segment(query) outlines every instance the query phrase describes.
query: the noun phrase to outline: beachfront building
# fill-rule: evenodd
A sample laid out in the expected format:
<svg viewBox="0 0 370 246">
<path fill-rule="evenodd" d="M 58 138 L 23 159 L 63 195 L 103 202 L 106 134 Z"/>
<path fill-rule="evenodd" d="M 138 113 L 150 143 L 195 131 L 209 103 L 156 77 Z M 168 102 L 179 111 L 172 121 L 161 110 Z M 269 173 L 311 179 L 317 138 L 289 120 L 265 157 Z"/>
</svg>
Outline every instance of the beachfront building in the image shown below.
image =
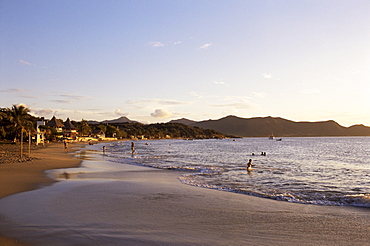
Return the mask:
<svg viewBox="0 0 370 246">
<path fill-rule="evenodd" d="M 45 142 L 45 131 L 44 129 L 40 129 L 40 126 L 45 125 L 45 121 L 43 120 L 39 120 L 41 121 L 37 121 L 36 126 L 36 145 L 40 144 L 44 144 Z"/>
<path fill-rule="evenodd" d="M 64 124 L 54 116 L 53 116 L 51 120 L 50 121 L 46 123 L 46 125 L 54 130 L 53 134 L 55 138 L 59 138 L 59 139 L 63 137 L 63 130 Z"/>
<path fill-rule="evenodd" d="M 58 133 L 62 133 L 63 131 L 64 124 L 54 116 L 53 117 L 46 125 L 47 126 L 48 126 L 54 129 Z"/>
<path fill-rule="evenodd" d="M 66 138 L 76 140 L 77 134 L 78 134 L 76 128 L 71 122 L 69 118 L 66 118 L 68 119 L 64 122 L 64 126 L 62 128 L 63 132 L 63 136 Z"/>
<path fill-rule="evenodd" d="M 91 135 L 93 137 L 97 139 L 105 139 L 106 135 L 105 134 L 102 130 L 98 129 L 99 130 L 92 130 Z"/>
</svg>

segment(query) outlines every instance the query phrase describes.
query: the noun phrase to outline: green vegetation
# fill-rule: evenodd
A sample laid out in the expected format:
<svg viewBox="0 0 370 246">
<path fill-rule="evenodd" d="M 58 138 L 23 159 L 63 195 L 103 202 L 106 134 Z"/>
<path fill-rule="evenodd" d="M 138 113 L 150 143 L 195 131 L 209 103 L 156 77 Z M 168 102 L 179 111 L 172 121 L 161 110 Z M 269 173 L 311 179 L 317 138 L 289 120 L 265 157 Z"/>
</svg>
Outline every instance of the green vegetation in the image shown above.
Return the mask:
<svg viewBox="0 0 370 246">
<path fill-rule="evenodd" d="M 123 138 L 138 137 L 142 136 L 149 139 L 177 138 L 194 139 L 224 138 L 230 136 L 226 136 L 223 134 L 214 130 L 204 129 L 197 127 L 188 126 L 184 124 L 176 123 L 163 123 L 151 124 L 147 125 L 139 123 L 119 123 L 107 125 L 107 129 L 106 133 L 107 137 L 111 137 L 115 136 L 119 138 Z M 100 124 L 96 127 L 102 127 Z"/>
<path fill-rule="evenodd" d="M 34 116 L 29 115 L 29 109 L 21 105 L 18 106 L 13 104 L 12 108 L 0 108 L 0 138 L 9 140 L 13 140 L 15 143 L 19 138 L 19 141 L 24 132 L 24 137 L 28 136 L 27 134 L 35 134 L 35 129 L 34 125 L 36 121 Z"/>
<path fill-rule="evenodd" d="M 83 118 L 80 122 L 72 121 L 78 133 L 78 136 L 93 136 L 96 131 L 104 133 L 106 137 L 114 137 L 119 139 L 126 138 L 139 138 L 153 139 L 174 138 L 197 139 L 220 138 L 228 137 L 221 133 L 214 130 L 208 130 L 179 123 L 169 123 L 143 124 L 135 122 L 125 123 L 112 123 L 90 124 L 85 120 Z M 27 140 L 30 134 L 35 137 L 36 133 L 36 122 L 40 119 L 29 114 L 29 109 L 21 105 L 13 105 L 12 108 L 0 108 L 0 141 L 11 141 L 15 142 L 20 140 L 20 139 L 23 134 L 23 140 Z M 43 132 L 46 139 L 52 141 L 60 138 L 64 133 L 50 126 L 43 125 L 39 127 Z"/>
</svg>

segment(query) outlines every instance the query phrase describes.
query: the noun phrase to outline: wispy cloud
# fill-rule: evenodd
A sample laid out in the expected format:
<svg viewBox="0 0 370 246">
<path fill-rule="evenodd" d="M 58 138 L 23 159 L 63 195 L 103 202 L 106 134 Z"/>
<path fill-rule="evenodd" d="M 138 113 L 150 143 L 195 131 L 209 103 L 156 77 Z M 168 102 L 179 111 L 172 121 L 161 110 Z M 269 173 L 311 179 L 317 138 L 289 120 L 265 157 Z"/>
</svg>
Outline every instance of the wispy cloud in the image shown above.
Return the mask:
<svg viewBox="0 0 370 246">
<path fill-rule="evenodd" d="M 191 96 L 197 99 L 213 98 L 219 98 L 221 97 L 217 95 L 203 94 L 202 94 L 198 92 L 192 91 L 191 93 L 190 91 L 190 96 Z"/>
<path fill-rule="evenodd" d="M 146 100 L 129 100 L 125 102 L 128 104 L 150 104 L 167 105 L 181 105 L 186 104 L 188 103 L 180 101 L 174 100 L 170 100 L 152 99 L 148 99 Z"/>
<path fill-rule="evenodd" d="M 253 107 L 253 105 L 251 103 L 247 102 L 239 102 L 235 103 L 221 104 L 215 104 L 211 106 L 218 107 L 226 107 L 230 108 L 245 109 L 249 109 Z"/>
<path fill-rule="evenodd" d="M 182 43 L 182 41 L 177 41 L 173 43 L 174 45 L 178 45 Z"/>
<path fill-rule="evenodd" d="M 24 60 L 19 60 L 20 63 L 24 65 L 31 66 L 32 66 L 32 64 Z"/>
<path fill-rule="evenodd" d="M 272 75 L 267 73 L 265 73 L 261 74 L 262 77 L 266 79 L 271 79 L 272 77 Z"/>
<path fill-rule="evenodd" d="M 200 48 L 200 49 L 204 49 L 208 48 L 214 44 L 212 43 L 205 43 L 207 44 L 203 44 Z"/>
<path fill-rule="evenodd" d="M 362 71 L 358 70 L 351 72 L 351 75 L 357 75 L 361 74 Z"/>
<path fill-rule="evenodd" d="M 61 97 L 75 100 L 82 100 L 87 99 L 87 97 L 78 95 L 73 95 L 63 94 L 59 96 Z"/>
<path fill-rule="evenodd" d="M 61 103 L 71 103 L 71 101 L 69 100 L 55 99 L 51 100 L 52 102 Z"/>
<path fill-rule="evenodd" d="M 5 93 L 13 93 L 22 92 L 25 90 L 21 89 L 15 88 L 9 88 L 11 89 L 6 89 L 0 90 L 0 92 Z"/>
<path fill-rule="evenodd" d="M 221 81 L 214 81 L 214 84 L 219 85 L 223 85 L 227 87 L 229 87 L 229 84 L 225 83 L 227 82 Z"/>
<path fill-rule="evenodd" d="M 27 91 L 22 89 L 14 88 L 9 88 L 11 89 L 6 89 L 0 90 L 0 93 L 10 93 L 15 94 L 13 95 L 21 98 L 30 98 L 34 99 L 37 98 L 37 97 L 33 95 L 30 91 Z"/>
<path fill-rule="evenodd" d="M 149 42 L 149 46 L 156 48 L 160 47 L 164 47 L 166 45 L 164 43 L 157 41 L 153 41 L 155 42 Z"/>
<path fill-rule="evenodd" d="M 159 118 L 164 118 L 171 117 L 173 114 L 164 109 L 156 109 L 155 112 L 150 114 L 152 117 Z"/>
</svg>

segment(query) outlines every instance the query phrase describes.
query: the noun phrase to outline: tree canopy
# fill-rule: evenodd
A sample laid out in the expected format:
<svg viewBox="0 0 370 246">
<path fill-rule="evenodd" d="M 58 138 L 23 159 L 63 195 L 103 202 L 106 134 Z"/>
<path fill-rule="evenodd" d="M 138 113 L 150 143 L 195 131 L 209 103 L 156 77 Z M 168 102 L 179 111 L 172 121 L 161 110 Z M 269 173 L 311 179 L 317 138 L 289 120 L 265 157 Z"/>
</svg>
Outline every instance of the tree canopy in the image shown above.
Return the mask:
<svg viewBox="0 0 370 246">
<path fill-rule="evenodd" d="M 0 113 L 1 117 L 0 118 L 1 125 L 0 132 L 0 136 L 10 139 L 14 139 L 15 141 L 20 138 L 22 132 L 34 132 L 34 122 L 32 121 L 32 117 L 29 113 L 29 109 L 22 105 L 12 105 L 12 108 L 1 108 Z"/>
<path fill-rule="evenodd" d="M 80 122 L 74 121 L 72 123 L 77 129 L 79 136 L 90 136 L 94 130 L 99 130 L 105 133 L 106 137 L 127 138 L 139 138 L 143 137 L 149 139 L 176 138 L 201 139 L 212 138 L 221 138 L 230 137 L 214 130 L 204 129 L 179 123 L 161 123 L 151 124 L 133 123 L 129 122 L 125 123 L 109 123 L 89 124 L 87 120 L 82 119 Z M 40 119 L 29 114 L 30 110 L 22 105 L 14 105 L 10 108 L 0 108 L 0 138 L 15 141 L 19 139 L 22 131 L 28 133 L 35 134 L 36 130 L 36 122 Z M 63 134 L 48 126 L 41 126 L 45 133 L 47 139 L 52 140 L 57 139 L 57 136 Z"/>
</svg>

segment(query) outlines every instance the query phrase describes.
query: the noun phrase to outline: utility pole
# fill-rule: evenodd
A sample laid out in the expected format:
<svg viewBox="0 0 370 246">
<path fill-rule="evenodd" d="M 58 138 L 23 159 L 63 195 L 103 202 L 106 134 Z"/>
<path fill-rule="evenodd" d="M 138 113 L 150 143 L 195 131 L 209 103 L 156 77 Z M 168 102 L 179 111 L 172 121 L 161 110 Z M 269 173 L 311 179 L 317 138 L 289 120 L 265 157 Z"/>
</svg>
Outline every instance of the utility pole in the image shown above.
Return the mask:
<svg viewBox="0 0 370 246">
<path fill-rule="evenodd" d="M 21 133 L 20 146 L 20 157 L 22 161 L 23 159 L 23 129 L 21 129 Z"/>
<path fill-rule="evenodd" d="M 29 129 L 29 138 L 28 151 L 28 155 L 30 158 L 31 154 L 31 132 Z"/>
</svg>

